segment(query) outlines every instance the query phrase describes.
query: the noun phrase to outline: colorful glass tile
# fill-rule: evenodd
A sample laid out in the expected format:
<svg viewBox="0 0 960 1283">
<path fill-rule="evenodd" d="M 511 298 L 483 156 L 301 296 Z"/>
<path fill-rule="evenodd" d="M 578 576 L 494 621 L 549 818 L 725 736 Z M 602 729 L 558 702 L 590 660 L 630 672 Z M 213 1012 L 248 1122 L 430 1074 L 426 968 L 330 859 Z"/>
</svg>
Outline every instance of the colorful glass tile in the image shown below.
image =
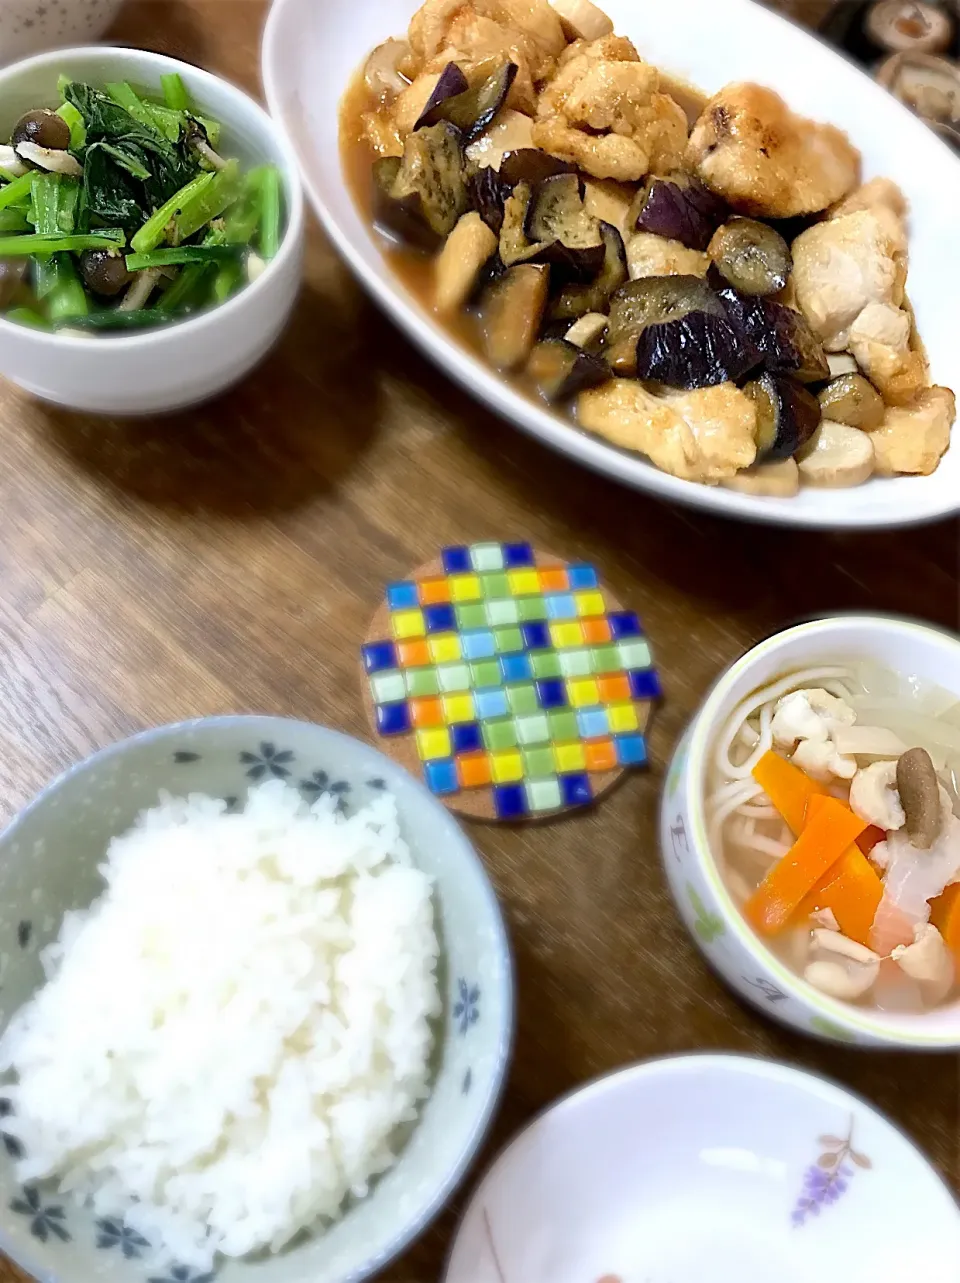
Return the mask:
<svg viewBox="0 0 960 1283">
<path fill-rule="evenodd" d="M 525 790 L 522 785 L 513 784 L 494 787 L 493 791 L 494 809 L 498 819 L 507 820 L 523 819 L 528 813 Z"/>
<path fill-rule="evenodd" d="M 575 740 L 579 733 L 576 713 L 567 709 L 548 712 L 548 721 L 552 743 L 560 743 Z"/>
<path fill-rule="evenodd" d="M 465 604 L 458 604 L 454 607 L 458 626 L 461 630 L 482 629 L 486 626 L 486 613 L 484 605 L 469 603 Z"/>
<path fill-rule="evenodd" d="M 361 647 L 362 659 L 365 671 L 371 675 L 386 670 L 394 669 L 399 665 L 395 645 L 389 641 L 371 643 Z"/>
<path fill-rule="evenodd" d="M 528 654 L 533 677 L 539 679 L 555 678 L 561 676 L 559 659 L 556 653 L 550 649 Z"/>
<path fill-rule="evenodd" d="M 447 547 L 442 551 L 441 558 L 444 571 L 447 576 L 469 572 L 472 568 L 469 550 L 464 546 Z"/>
<path fill-rule="evenodd" d="M 588 777 L 584 774 L 567 774 L 560 777 L 561 794 L 564 805 L 573 807 L 587 805 L 593 800 L 593 791 Z"/>
<path fill-rule="evenodd" d="M 545 600 L 540 595 L 519 599 L 517 603 L 519 619 L 522 623 L 542 621 L 547 619 Z"/>
<path fill-rule="evenodd" d="M 562 804 L 562 795 L 560 783 L 555 777 L 551 779 L 533 779 L 526 782 L 525 787 L 527 804 L 530 812 L 535 814 L 547 812 L 559 809 Z"/>
<path fill-rule="evenodd" d="M 497 784 L 515 783 L 523 778 L 523 763 L 521 754 L 515 747 L 502 751 L 494 751 L 490 753 L 490 763 L 492 779 Z"/>
<path fill-rule="evenodd" d="M 564 682 L 558 677 L 541 679 L 536 682 L 536 693 L 541 708 L 549 710 L 566 706 L 567 702 L 567 696 Z"/>
<path fill-rule="evenodd" d="M 449 757 L 451 753 L 451 739 L 449 730 L 445 727 L 425 729 L 416 731 L 416 739 L 418 751 L 422 760 L 426 761 Z"/>
<path fill-rule="evenodd" d="M 435 795 L 446 796 L 456 793 L 460 787 L 455 763 L 452 759 L 448 758 L 424 762 L 424 773 L 427 786 Z"/>
<path fill-rule="evenodd" d="M 407 692 L 410 696 L 431 696 L 439 693 L 439 683 L 436 671 L 433 667 L 407 669 L 404 674 Z"/>
<path fill-rule="evenodd" d="M 569 577 L 565 567 L 541 567 L 538 571 L 541 592 L 545 594 L 564 593 L 569 590 Z"/>
<path fill-rule="evenodd" d="M 472 722 L 476 715 L 473 694 L 461 694 L 447 695 L 442 698 L 442 705 L 445 720 L 447 724 Z"/>
<path fill-rule="evenodd" d="M 519 745 L 534 745 L 549 742 L 549 728 L 547 718 L 542 712 L 527 716 L 519 716 L 515 718 L 515 728 Z"/>
<path fill-rule="evenodd" d="M 436 668 L 440 690 L 445 693 L 456 693 L 470 689 L 471 685 L 469 668 L 464 664 L 449 664 Z"/>
<path fill-rule="evenodd" d="M 436 664 L 453 663 L 463 657 L 463 648 L 460 636 L 454 632 L 434 637 L 428 638 L 428 648 L 432 662 Z"/>
<path fill-rule="evenodd" d="M 569 588 L 574 591 L 596 589 L 599 585 L 599 579 L 595 568 L 587 564 L 572 564 L 566 568 L 569 580 Z"/>
<path fill-rule="evenodd" d="M 591 678 L 580 678 L 567 681 L 567 692 L 568 700 L 571 706 L 578 709 L 595 705 L 599 703 L 599 689 L 597 681 Z"/>
<path fill-rule="evenodd" d="M 612 636 L 610 626 L 605 618 L 587 618 L 582 620 L 584 642 L 588 645 L 593 646 L 602 645 L 610 642 Z"/>
<path fill-rule="evenodd" d="M 521 716 L 537 712 L 539 708 L 536 689 L 533 684 L 521 684 L 508 687 L 507 694 L 510 710 L 514 716 Z"/>
<path fill-rule="evenodd" d="M 420 604 L 416 583 L 408 581 L 389 583 L 386 590 L 387 604 L 391 612 L 405 611 L 418 608 Z"/>
<path fill-rule="evenodd" d="M 378 732 L 384 736 L 398 735 L 407 733 L 411 728 L 410 715 L 406 701 L 392 704 L 376 705 L 376 718 Z"/>
<path fill-rule="evenodd" d="M 613 639 L 617 641 L 642 636 L 642 628 L 638 616 L 632 612 L 611 612 L 608 616 Z"/>
<path fill-rule="evenodd" d="M 435 697 L 413 699 L 409 701 L 410 716 L 411 724 L 415 729 L 419 729 L 442 726 L 444 722 L 444 716 L 443 707 L 440 699 Z"/>
<path fill-rule="evenodd" d="M 557 657 L 562 676 L 568 678 L 588 676 L 594 672 L 594 664 L 592 652 L 585 650 L 572 650 L 559 653 Z"/>
<path fill-rule="evenodd" d="M 402 642 L 397 645 L 396 651 L 401 668 L 415 668 L 426 667 L 430 665 L 430 653 L 426 642 L 422 640 Z"/>
<path fill-rule="evenodd" d="M 542 650 L 550 647 L 549 630 L 543 621 L 532 621 L 521 626 L 521 631 L 524 647 L 528 650 Z"/>
<path fill-rule="evenodd" d="M 456 755 L 478 752 L 483 749 L 483 743 L 480 725 L 474 721 L 468 721 L 451 726 L 451 736 L 453 751 Z"/>
<path fill-rule="evenodd" d="M 477 572 L 501 570 L 504 565 L 505 561 L 503 550 L 499 543 L 474 544 L 469 551 L 472 568 Z"/>
<path fill-rule="evenodd" d="M 491 627 L 497 627 L 516 624 L 519 620 L 519 614 L 518 603 L 512 599 L 498 599 L 489 600 L 485 606 L 487 622 Z"/>
<path fill-rule="evenodd" d="M 507 599 L 510 595 L 510 584 L 507 574 L 502 571 L 480 575 L 482 596 L 485 600 L 500 599 Z"/>
<path fill-rule="evenodd" d="M 603 596 L 600 592 L 581 592 L 574 595 L 577 613 L 581 617 L 599 617 L 605 614 L 605 604 Z"/>
<path fill-rule="evenodd" d="M 450 599 L 449 585 L 446 578 L 419 581 L 418 586 L 418 593 L 421 606 L 425 606 L 449 603 Z"/>
<path fill-rule="evenodd" d="M 646 744 L 643 736 L 638 734 L 624 734 L 615 737 L 615 744 L 619 766 L 627 767 L 645 765 L 647 758 Z"/>
<path fill-rule="evenodd" d="M 622 667 L 628 669 L 642 669 L 649 668 L 653 662 L 649 645 L 646 641 L 634 640 L 617 643 Z"/>
<path fill-rule="evenodd" d="M 508 568 L 525 567 L 532 567 L 536 563 L 532 547 L 528 542 L 515 542 L 503 544 L 504 563 Z"/>
<path fill-rule="evenodd" d="M 481 751 L 456 757 L 456 763 L 458 775 L 462 787 L 466 789 L 488 787 L 492 780 L 489 758 L 486 752 Z"/>
<path fill-rule="evenodd" d="M 505 718 L 499 720 L 485 721 L 482 726 L 482 732 L 485 746 L 489 752 L 503 751 L 516 747 L 517 739 L 515 726 L 512 718 Z"/>
<path fill-rule="evenodd" d="M 470 671 L 473 687 L 479 688 L 499 686 L 501 679 L 501 674 L 499 662 L 493 659 L 479 662 L 470 663 Z"/>
<path fill-rule="evenodd" d="M 575 600 L 572 594 L 566 593 L 546 596 L 545 601 L 548 619 L 553 620 L 572 620 L 577 618 L 578 614 Z"/>
<path fill-rule="evenodd" d="M 588 772 L 601 773 L 617 769 L 617 753 L 613 741 L 607 737 L 588 741 L 584 746 Z"/>
<path fill-rule="evenodd" d="M 403 700 L 407 692 L 403 674 L 398 669 L 388 672 L 383 672 L 372 677 L 370 683 L 373 696 L 378 703 L 389 703 Z"/>
<path fill-rule="evenodd" d="M 622 670 L 622 665 L 617 647 L 612 645 L 593 648 L 594 671 L 601 675 L 614 673 Z"/>
<path fill-rule="evenodd" d="M 577 715 L 579 734 L 585 739 L 606 736 L 610 728 L 607 713 L 604 708 L 593 707 L 580 709 Z"/>
<path fill-rule="evenodd" d="M 475 692 L 475 703 L 478 718 L 485 723 L 506 716 L 509 711 L 507 696 L 505 690 L 498 688 L 479 690 Z"/>
<path fill-rule="evenodd" d="M 584 636 L 582 624 L 578 621 L 567 621 L 563 622 L 550 622 L 550 634 L 553 645 L 558 649 L 572 649 L 582 645 Z"/>
<path fill-rule="evenodd" d="M 391 627 L 396 640 L 401 641 L 424 637 L 426 628 L 423 612 L 420 608 L 391 613 Z"/>
<path fill-rule="evenodd" d="M 540 591 L 539 578 L 535 569 L 516 569 L 508 572 L 507 578 L 510 593 L 517 597 L 538 595 Z"/>
<path fill-rule="evenodd" d="M 522 755 L 524 766 L 525 776 L 532 779 L 552 776 L 555 771 L 555 765 L 553 751 L 550 747 L 530 747 L 522 747 Z"/>
<path fill-rule="evenodd" d="M 476 661 L 490 658 L 496 654 L 496 647 L 493 633 L 486 629 L 463 632 L 461 636 L 463 657 L 472 661 Z"/>
<path fill-rule="evenodd" d="M 449 603 L 439 603 L 432 605 L 424 606 L 423 611 L 427 634 L 433 634 L 455 632 L 458 626 L 454 609 Z"/>
<path fill-rule="evenodd" d="M 521 632 L 518 627 L 506 627 L 494 630 L 494 636 L 497 650 L 500 654 L 504 654 L 523 650 L 523 641 Z"/>
<path fill-rule="evenodd" d="M 559 773 L 581 772 L 585 769 L 586 761 L 584 746 L 579 741 L 563 744 L 554 744 L 553 748 L 557 769 Z"/>
<path fill-rule="evenodd" d="M 532 667 L 529 657 L 523 653 L 500 656 L 499 666 L 503 681 L 512 683 L 529 681 L 532 676 Z"/>
<path fill-rule="evenodd" d="M 599 693 L 601 702 L 605 704 L 618 704 L 631 699 L 630 685 L 626 676 L 620 672 L 613 674 L 607 674 L 599 677 L 598 682 Z"/>
<path fill-rule="evenodd" d="M 638 700 L 648 700 L 660 698 L 662 692 L 660 682 L 657 673 L 652 670 L 637 670 L 628 672 L 628 676 L 632 698 Z"/>
<path fill-rule="evenodd" d="M 482 595 L 479 577 L 473 574 L 451 576 L 449 581 L 451 601 L 455 603 L 467 603 L 479 601 Z"/>
<path fill-rule="evenodd" d="M 609 706 L 606 710 L 610 733 L 623 734 L 632 732 L 637 730 L 639 726 L 639 718 L 635 706 L 631 703 L 623 703 Z"/>
</svg>

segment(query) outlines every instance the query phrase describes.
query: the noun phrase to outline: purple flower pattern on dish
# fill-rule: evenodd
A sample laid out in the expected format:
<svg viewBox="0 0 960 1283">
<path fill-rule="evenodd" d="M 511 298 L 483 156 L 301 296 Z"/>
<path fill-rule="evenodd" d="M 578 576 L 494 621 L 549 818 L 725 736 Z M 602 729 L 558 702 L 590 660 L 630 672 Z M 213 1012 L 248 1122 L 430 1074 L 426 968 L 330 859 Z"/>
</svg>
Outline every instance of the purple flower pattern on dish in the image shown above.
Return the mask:
<svg viewBox="0 0 960 1283">
<path fill-rule="evenodd" d="M 803 1189 L 792 1214 L 792 1222 L 795 1228 L 802 1227 L 810 1217 L 818 1217 L 822 1209 L 837 1202 L 847 1190 L 858 1168 L 866 1171 L 873 1166 L 869 1157 L 853 1149 L 854 1120 L 851 1116 L 849 1131 L 846 1138 L 829 1135 L 818 1137 L 823 1150 L 816 1163 L 808 1168 L 804 1176 Z"/>
</svg>

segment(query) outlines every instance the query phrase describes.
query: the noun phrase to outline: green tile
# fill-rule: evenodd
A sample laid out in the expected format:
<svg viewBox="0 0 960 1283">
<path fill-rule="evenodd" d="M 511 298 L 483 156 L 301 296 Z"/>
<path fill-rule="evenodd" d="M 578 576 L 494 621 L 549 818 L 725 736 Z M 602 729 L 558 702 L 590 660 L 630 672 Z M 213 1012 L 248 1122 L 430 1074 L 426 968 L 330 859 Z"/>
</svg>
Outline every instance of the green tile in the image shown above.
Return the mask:
<svg viewBox="0 0 960 1283">
<path fill-rule="evenodd" d="M 625 641 L 618 644 L 618 649 L 622 666 L 629 669 L 643 669 L 651 667 L 652 663 L 651 651 L 647 642 L 643 641 Z"/>
<path fill-rule="evenodd" d="M 479 688 L 501 686 L 501 676 L 499 664 L 496 660 L 487 660 L 473 663 L 469 666 L 474 687 Z"/>
<path fill-rule="evenodd" d="M 471 546 L 470 551 L 470 558 L 473 570 L 478 572 L 502 571 L 504 564 L 504 556 L 501 545 L 497 543 L 486 543 Z"/>
<path fill-rule="evenodd" d="M 538 679 L 558 677 L 562 675 L 558 653 L 551 651 L 531 652 L 530 661 L 534 677 Z"/>
<path fill-rule="evenodd" d="M 547 620 L 547 610 L 543 596 L 530 596 L 532 597 L 518 599 L 519 618 L 521 622 L 532 622 Z"/>
<path fill-rule="evenodd" d="M 544 713 L 538 713 L 533 715 L 516 718 L 516 729 L 518 741 L 522 745 L 546 744 L 550 739 L 547 717 Z"/>
<path fill-rule="evenodd" d="M 592 652 L 585 649 L 578 649 L 566 651 L 559 651 L 558 656 L 562 677 L 579 677 L 591 675 L 594 671 L 594 662 Z"/>
<path fill-rule="evenodd" d="M 467 691 L 471 688 L 471 674 L 466 664 L 450 664 L 440 666 L 436 669 L 440 690 L 444 693 L 455 693 Z"/>
<path fill-rule="evenodd" d="M 518 602 L 510 598 L 491 600 L 487 602 L 486 607 L 487 622 L 489 626 L 494 627 L 517 624 L 519 617 Z"/>
<path fill-rule="evenodd" d="M 522 754 L 525 774 L 528 778 L 535 779 L 553 775 L 555 771 L 554 757 L 551 747 L 524 747 Z"/>
<path fill-rule="evenodd" d="M 541 813 L 559 809 L 562 803 L 561 788 L 557 778 L 547 779 L 528 780 L 525 785 L 526 796 L 529 808 L 532 813 Z"/>
<path fill-rule="evenodd" d="M 482 594 L 485 600 L 496 598 L 505 598 L 510 596 L 509 582 L 506 573 L 485 573 L 480 576 Z"/>
<path fill-rule="evenodd" d="M 548 722 L 551 741 L 556 744 L 579 739 L 579 728 L 576 713 L 571 710 L 557 710 L 548 713 Z"/>
<path fill-rule="evenodd" d="M 518 652 L 524 650 L 522 633 L 518 627 L 506 627 L 494 630 L 494 638 L 497 652 L 501 654 Z"/>
<path fill-rule="evenodd" d="M 407 693 L 413 696 L 433 696 L 439 693 L 440 687 L 436 669 L 432 667 L 408 669 L 405 674 Z"/>
<path fill-rule="evenodd" d="M 482 723 L 482 732 L 485 748 L 489 751 L 499 751 L 516 747 L 517 743 L 517 734 L 513 718 L 507 718 Z"/>
<path fill-rule="evenodd" d="M 516 717 L 535 713 L 540 709 L 535 688 L 531 683 L 522 685 L 508 686 L 506 691 L 511 711 Z"/>
<path fill-rule="evenodd" d="M 375 701 L 382 703 L 401 701 L 406 697 L 406 685 L 403 674 L 397 670 L 380 673 L 371 678 L 371 687 Z"/>
<path fill-rule="evenodd" d="M 486 624 L 486 612 L 482 603 L 470 603 L 466 604 L 456 604 L 455 613 L 458 625 L 461 630 L 484 628 Z"/>
<path fill-rule="evenodd" d="M 594 667 L 594 671 L 599 674 L 607 674 L 621 671 L 624 666 L 621 657 L 620 651 L 616 645 L 608 645 L 594 648 L 592 652 Z"/>
</svg>

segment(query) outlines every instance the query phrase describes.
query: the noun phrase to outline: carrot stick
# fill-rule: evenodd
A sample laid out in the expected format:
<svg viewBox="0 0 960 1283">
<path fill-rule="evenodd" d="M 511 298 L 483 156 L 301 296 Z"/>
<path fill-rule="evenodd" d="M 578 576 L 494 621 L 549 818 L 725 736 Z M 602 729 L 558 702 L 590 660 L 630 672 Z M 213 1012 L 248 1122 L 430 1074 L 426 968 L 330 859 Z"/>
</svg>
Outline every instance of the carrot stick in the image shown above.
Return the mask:
<svg viewBox="0 0 960 1283">
<path fill-rule="evenodd" d="M 931 922 L 940 932 L 960 966 L 960 884 L 954 884 L 947 888 L 941 895 L 931 902 Z"/>
<path fill-rule="evenodd" d="M 745 915 L 762 934 L 772 935 L 784 929 L 806 896 L 826 875 L 868 825 L 837 799 L 827 797 L 821 799 L 802 832 L 788 853 L 775 865 L 744 907 Z"/>
<path fill-rule="evenodd" d="M 828 909 L 832 911 L 843 934 L 863 945 L 868 945 L 871 931 L 883 892 L 883 885 L 878 875 L 855 843 L 849 848 L 821 882 L 803 900 L 796 916 L 800 919 L 808 917 L 818 910 Z"/>
<path fill-rule="evenodd" d="M 800 769 L 773 751 L 769 751 L 762 757 L 753 770 L 753 777 L 761 786 L 794 835 L 798 836 L 803 832 L 807 808 L 811 798 L 827 793 L 825 787 L 809 777 Z"/>
<path fill-rule="evenodd" d="M 886 839 L 886 833 L 877 826 L 871 825 L 858 838 L 856 844 L 860 850 L 865 855 L 869 855 L 875 846 Z"/>
</svg>

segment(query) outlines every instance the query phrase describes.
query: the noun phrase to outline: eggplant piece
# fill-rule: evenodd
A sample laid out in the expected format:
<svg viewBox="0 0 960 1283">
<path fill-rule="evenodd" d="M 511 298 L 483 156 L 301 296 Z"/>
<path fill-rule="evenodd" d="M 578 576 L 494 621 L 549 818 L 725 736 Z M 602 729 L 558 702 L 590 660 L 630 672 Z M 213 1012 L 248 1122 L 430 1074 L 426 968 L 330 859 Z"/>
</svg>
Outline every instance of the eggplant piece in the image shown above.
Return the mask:
<svg viewBox="0 0 960 1283">
<path fill-rule="evenodd" d="M 511 188 L 522 182 L 528 183 L 532 188 L 550 178 L 565 174 L 573 174 L 577 172 L 574 166 L 535 148 L 523 148 L 504 154 L 499 170 L 500 179 Z"/>
<path fill-rule="evenodd" d="M 711 267 L 707 281 L 716 291 L 733 325 L 741 335 L 745 346 L 752 349 L 755 359 L 749 369 L 761 364 L 769 372 L 790 375 L 804 383 L 820 382 L 829 378 L 829 367 L 824 349 L 801 313 L 772 299 L 745 295 L 727 283 L 716 268 Z"/>
<path fill-rule="evenodd" d="M 628 283 L 615 294 L 611 304 L 606 353 L 607 361 L 614 373 L 687 389 L 701 388 L 739 379 L 749 370 L 754 353 L 730 319 L 720 298 L 697 276 L 648 277 Z"/>
<path fill-rule="evenodd" d="M 404 214 L 417 220 L 437 238 L 446 238 L 469 207 L 469 198 L 459 130 L 446 121 L 414 132 L 406 138 L 404 156 L 394 182 L 387 195 L 387 200 L 399 201 L 404 207 Z"/>
<path fill-rule="evenodd" d="M 722 277 L 742 293 L 751 296 L 766 296 L 778 293 L 786 287 L 793 265 L 792 255 L 787 244 L 779 234 L 766 224 L 748 218 L 734 218 L 719 228 L 710 241 L 708 251 Z"/>
<path fill-rule="evenodd" d="M 629 280 L 629 274 L 626 250 L 621 234 L 613 225 L 601 221 L 599 229 L 604 249 L 603 265 L 595 280 L 589 284 L 574 284 L 566 286 L 553 301 L 550 310 L 551 320 L 568 322 L 590 314 L 606 312 L 611 297 Z"/>
<path fill-rule="evenodd" d="M 821 423 L 821 412 L 819 402 L 803 385 L 788 377 L 765 373 L 761 378 L 747 384 L 743 390 L 755 403 L 757 411 L 757 462 L 770 463 L 792 458 L 811 438 Z"/>
<path fill-rule="evenodd" d="M 510 267 L 534 259 L 549 247 L 545 244 L 531 242 L 527 233 L 530 212 L 533 202 L 533 191 L 528 184 L 520 183 L 506 199 L 500 236 L 499 254 L 505 266 Z"/>
<path fill-rule="evenodd" d="M 562 339 L 553 339 L 540 342 L 533 348 L 527 367 L 527 372 L 536 384 L 543 398 L 552 404 L 568 400 L 583 391 L 609 381 L 610 374 L 605 362 Z"/>
<path fill-rule="evenodd" d="M 884 420 L 886 409 L 883 399 L 870 382 L 858 373 L 850 373 L 837 378 L 819 392 L 819 401 L 824 418 L 867 431 L 877 430 Z"/>
<path fill-rule="evenodd" d="M 435 252 L 444 240 L 423 220 L 420 198 L 414 194 L 401 198 L 394 197 L 392 193 L 403 162 L 397 156 L 378 159 L 372 166 L 373 188 L 373 220 L 376 227 L 384 234 L 414 248 L 430 253 Z"/>
<path fill-rule="evenodd" d="M 505 202 L 510 196 L 511 188 L 503 182 L 497 170 L 489 166 L 485 166 L 469 177 L 468 184 L 470 203 L 490 229 L 499 237 L 503 227 Z"/>
<path fill-rule="evenodd" d="M 489 362 L 504 372 L 518 369 L 526 363 L 535 345 L 543 318 L 549 290 L 550 268 L 544 265 L 521 264 L 510 269 L 486 291 L 481 302 L 481 317 L 484 349 Z"/>
<path fill-rule="evenodd" d="M 539 260 L 556 265 L 566 276 L 582 282 L 592 281 L 604 267 L 605 248 L 597 221 L 586 212 L 579 179 L 576 175 L 559 175 L 542 182 L 528 208 L 526 232 L 531 241 L 545 246 Z"/>
<path fill-rule="evenodd" d="M 433 99 L 441 88 L 439 83 L 416 126 L 416 131 L 445 121 L 459 129 L 462 133 L 464 146 L 468 146 L 488 128 L 506 101 L 518 72 L 518 64 L 506 62 L 476 88 L 469 88 L 434 103 Z M 449 64 L 441 78 L 451 69 L 456 64 Z"/>
<path fill-rule="evenodd" d="M 729 211 L 725 202 L 694 177 L 677 171 L 668 177 L 649 177 L 635 207 L 634 229 L 681 242 L 685 247 L 703 252 L 706 248 L 714 232 L 727 216 Z"/>
<path fill-rule="evenodd" d="M 415 130 L 436 124 L 445 117 L 438 113 L 440 108 L 451 99 L 458 97 L 469 91 L 469 81 L 457 63 L 450 62 L 445 66 L 435 87 L 414 127 Z"/>
</svg>

